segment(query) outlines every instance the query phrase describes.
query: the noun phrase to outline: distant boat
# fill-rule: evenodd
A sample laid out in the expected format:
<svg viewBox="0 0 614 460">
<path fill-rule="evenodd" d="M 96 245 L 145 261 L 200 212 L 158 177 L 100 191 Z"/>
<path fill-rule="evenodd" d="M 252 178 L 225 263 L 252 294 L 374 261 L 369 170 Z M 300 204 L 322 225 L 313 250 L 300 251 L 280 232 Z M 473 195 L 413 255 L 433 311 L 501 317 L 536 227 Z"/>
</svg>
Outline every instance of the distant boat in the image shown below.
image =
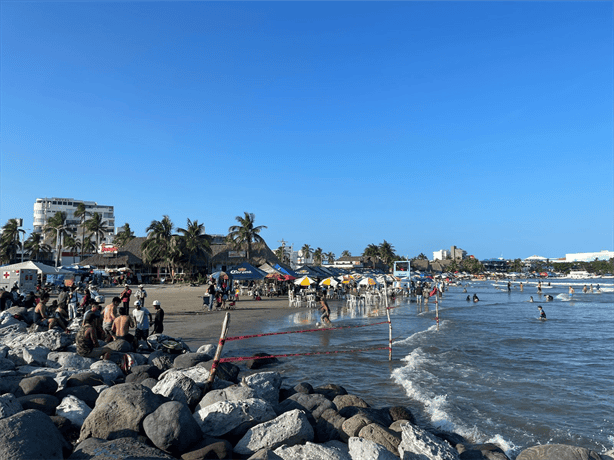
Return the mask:
<svg viewBox="0 0 614 460">
<path fill-rule="evenodd" d="M 568 276 L 569 278 L 576 279 L 582 279 L 591 278 L 592 276 L 590 273 L 584 270 L 571 270 Z"/>
</svg>

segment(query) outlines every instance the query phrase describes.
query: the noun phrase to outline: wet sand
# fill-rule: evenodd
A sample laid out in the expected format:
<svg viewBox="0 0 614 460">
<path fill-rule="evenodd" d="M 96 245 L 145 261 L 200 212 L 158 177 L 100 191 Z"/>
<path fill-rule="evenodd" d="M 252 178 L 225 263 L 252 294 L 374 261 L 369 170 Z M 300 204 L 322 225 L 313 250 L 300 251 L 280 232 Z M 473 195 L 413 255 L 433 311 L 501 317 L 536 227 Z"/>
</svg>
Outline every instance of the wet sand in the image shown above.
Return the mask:
<svg viewBox="0 0 614 460">
<path fill-rule="evenodd" d="M 145 305 L 154 316 L 155 310 L 152 305 L 153 300 L 159 300 L 165 313 L 164 326 L 164 334 L 177 338 L 182 338 L 190 347 L 192 351 L 196 351 L 202 344 L 217 344 L 226 312 L 230 312 L 229 336 L 261 333 L 261 325 L 264 321 L 279 320 L 281 324 L 282 320 L 292 313 L 296 313 L 296 309 L 288 307 L 288 296 L 269 298 L 264 298 L 260 301 L 255 301 L 250 298 L 245 297 L 237 302 L 234 310 L 227 310 L 207 312 L 201 302 L 207 286 L 194 287 L 182 285 L 144 285 L 148 295 Z M 113 296 L 118 296 L 123 288 L 102 288 L 99 293 L 105 296 L 105 305 L 111 302 Z M 135 299 L 136 286 L 131 286 L 133 293 L 131 300 L 131 309 Z"/>
</svg>

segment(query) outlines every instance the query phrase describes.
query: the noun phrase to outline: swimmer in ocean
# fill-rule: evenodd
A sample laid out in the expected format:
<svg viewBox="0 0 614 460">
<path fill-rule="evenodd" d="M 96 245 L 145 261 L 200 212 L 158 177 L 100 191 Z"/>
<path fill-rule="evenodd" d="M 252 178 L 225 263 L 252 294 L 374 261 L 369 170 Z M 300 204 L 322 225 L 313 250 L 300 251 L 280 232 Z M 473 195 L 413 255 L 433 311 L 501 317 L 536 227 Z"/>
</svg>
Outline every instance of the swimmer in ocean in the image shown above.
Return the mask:
<svg viewBox="0 0 614 460">
<path fill-rule="evenodd" d="M 538 306 L 538 309 L 540 313 L 540 319 L 543 320 L 547 320 L 546 315 L 544 311 L 541 306 Z"/>
</svg>

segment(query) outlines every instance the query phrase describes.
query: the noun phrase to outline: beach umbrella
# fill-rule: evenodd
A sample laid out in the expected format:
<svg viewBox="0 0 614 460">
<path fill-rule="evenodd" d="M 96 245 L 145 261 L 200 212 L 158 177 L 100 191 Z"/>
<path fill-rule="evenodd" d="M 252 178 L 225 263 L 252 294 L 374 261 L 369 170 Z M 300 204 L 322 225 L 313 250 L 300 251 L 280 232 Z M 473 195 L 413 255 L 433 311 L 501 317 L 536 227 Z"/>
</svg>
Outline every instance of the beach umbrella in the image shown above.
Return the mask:
<svg viewBox="0 0 614 460">
<path fill-rule="evenodd" d="M 320 282 L 320 285 L 326 286 L 330 286 L 334 287 L 338 285 L 339 284 L 333 277 L 329 277 Z"/>
<path fill-rule="evenodd" d="M 362 285 L 377 286 L 380 284 L 376 279 L 369 277 L 367 277 L 363 279 L 357 284 Z"/>
<path fill-rule="evenodd" d="M 294 284 L 302 286 L 310 286 L 310 285 L 315 283 L 315 281 L 307 276 L 303 276 L 302 278 L 298 279 L 294 282 Z"/>
<path fill-rule="evenodd" d="M 221 279 L 228 279 L 228 276 L 226 272 L 222 271 L 219 271 L 212 274 L 211 277 L 217 280 L 218 279 L 221 277 L 223 278 Z"/>
</svg>

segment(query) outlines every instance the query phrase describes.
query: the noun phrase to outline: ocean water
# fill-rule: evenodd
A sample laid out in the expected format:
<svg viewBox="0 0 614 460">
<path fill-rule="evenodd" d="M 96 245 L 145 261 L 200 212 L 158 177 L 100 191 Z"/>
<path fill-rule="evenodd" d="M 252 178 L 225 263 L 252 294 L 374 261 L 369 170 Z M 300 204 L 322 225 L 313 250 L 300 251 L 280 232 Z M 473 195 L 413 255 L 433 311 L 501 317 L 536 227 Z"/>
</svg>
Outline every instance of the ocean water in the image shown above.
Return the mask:
<svg viewBox="0 0 614 460">
<path fill-rule="evenodd" d="M 583 293 L 584 280 L 556 279 L 538 295 L 535 282 L 525 283 L 523 293 L 516 281 L 510 293 L 506 283 L 476 282 L 448 288 L 439 304 L 439 331 L 435 319 L 435 302 L 421 308 L 406 298 L 397 299 L 392 310 L 393 361 L 388 361 L 388 350 L 369 350 L 388 345 L 388 324 L 365 327 L 271 336 L 251 340 L 230 342 L 224 350 L 231 355 L 247 355 L 259 351 L 275 354 L 342 352 L 329 354 L 282 358 L 275 369 L 283 373 L 287 386 L 307 381 L 315 385 L 337 382 L 375 407 L 402 405 L 411 409 L 419 424 L 454 431 L 476 442 L 492 442 L 500 446 L 512 460 L 524 448 L 538 444 L 559 443 L 586 447 L 602 453 L 614 447 L 614 286 L 611 279 L 590 280 L 595 288 L 599 281 L 601 292 Z M 365 326 L 386 320 L 386 311 L 381 304 L 348 307 L 345 301 L 330 301 L 334 326 Z M 284 324 L 272 323 L 262 325 L 266 332 L 312 329 L 319 320 L 318 310 L 291 309 Z M 549 320 L 539 321 L 537 305 L 542 305 Z M 467 302 L 466 297 L 477 293 L 480 303 Z M 568 285 L 574 285 L 575 293 L 569 298 Z M 554 300 L 546 303 L 545 294 L 553 295 Z"/>
</svg>

